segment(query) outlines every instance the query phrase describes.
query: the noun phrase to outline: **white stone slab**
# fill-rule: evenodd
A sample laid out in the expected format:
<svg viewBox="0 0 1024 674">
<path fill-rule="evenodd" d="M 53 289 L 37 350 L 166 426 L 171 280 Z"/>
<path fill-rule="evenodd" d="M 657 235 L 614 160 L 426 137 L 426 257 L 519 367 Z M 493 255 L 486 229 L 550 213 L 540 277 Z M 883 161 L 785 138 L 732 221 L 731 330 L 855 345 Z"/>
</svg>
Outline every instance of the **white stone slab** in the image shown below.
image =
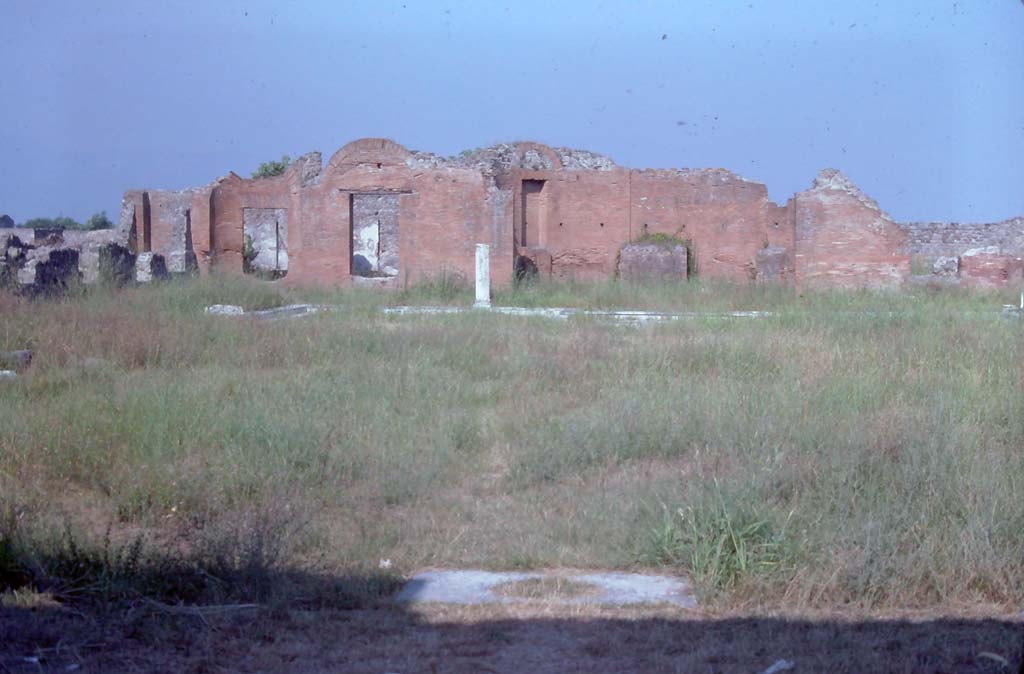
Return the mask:
<svg viewBox="0 0 1024 674">
<path fill-rule="evenodd" d="M 542 601 L 546 603 L 608 605 L 669 604 L 694 609 L 697 603 L 690 583 L 684 578 L 670 576 L 607 572 L 578 573 L 524 572 L 494 572 L 478 570 L 428 570 L 417 574 L 407 582 L 395 599 L 401 603 L 434 603 L 465 604 L 514 603 L 528 601 Z M 506 583 L 540 578 L 568 580 L 595 586 L 600 592 L 576 597 L 553 597 L 536 600 L 505 596 L 493 592 L 496 587 Z"/>
</svg>

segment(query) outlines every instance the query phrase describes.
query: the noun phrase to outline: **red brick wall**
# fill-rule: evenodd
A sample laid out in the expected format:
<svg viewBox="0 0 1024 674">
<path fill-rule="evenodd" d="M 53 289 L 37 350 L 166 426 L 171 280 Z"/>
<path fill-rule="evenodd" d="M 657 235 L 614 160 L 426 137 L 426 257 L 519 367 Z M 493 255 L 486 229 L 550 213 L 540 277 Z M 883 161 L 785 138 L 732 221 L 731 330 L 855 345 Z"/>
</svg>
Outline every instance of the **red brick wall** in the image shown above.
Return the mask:
<svg viewBox="0 0 1024 674">
<path fill-rule="evenodd" d="M 812 189 L 797 194 L 795 198 L 795 265 L 798 286 L 811 286 L 891 288 L 899 286 L 909 274 L 909 256 L 905 252 L 905 234 L 874 202 L 862 194 L 838 172 L 826 170 L 821 173 Z"/>
<path fill-rule="evenodd" d="M 968 286 L 979 288 L 996 288 L 1008 286 L 1019 287 L 1024 283 L 1024 257 L 1004 254 L 996 251 L 988 251 L 983 249 L 978 251 L 967 251 L 960 259 L 960 276 Z"/>
<path fill-rule="evenodd" d="M 211 209 L 213 224 L 211 231 L 212 269 L 219 273 L 242 274 L 242 252 L 244 243 L 243 228 L 243 208 L 291 208 L 290 182 L 294 179 L 292 170 L 279 177 L 246 180 L 232 173 L 217 184 L 212 190 Z M 290 259 L 294 242 L 294 233 L 290 218 L 287 244 Z"/>
<path fill-rule="evenodd" d="M 542 209 L 540 234 L 531 241 L 530 249 L 543 248 L 550 254 L 552 274 L 557 277 L 593 278 L 613 276 L 620 246 L 645 233 L 664 233 L 691 240 L 698 275 L 743 281 L 753 277 L 755 253 L 769 243 L 792 248 L 792 210 L 768 201 L 766 188 L 721 170 L 693 171 L 639 171 L 617 169 L 609 171 L 520 171 L 513 182 L 516 227 L 521 223 L 521 186 L 523 180 L 546 180 L 541 199 Z"/>
<path fill-rule="evenodd" d="M 247 208 L 289 208 L 288 246 L 289 266 L 285 284 L 306 285 L 312 284 L 345 285 L 351 282 L 350 196 L 355 193 L 384 191 L 399 194 L 398 231 L 398 284 L 451 271 L 472 282 L 476 243 L 491 243 L 491 273 L 495 283 L 507 283 L 513 272 L 511 220 L 508 199 L 490 189 L 482 173 L 470 169 L 441 167 L 412 171 L 404 162 L 409 152 L 392 142 L 369 138 L 343 147 L 329 160 L 319 180 L 302 186 L 298 165 L 294 165 L 282 176 L 249 181 L 232 174 L 213 190 L 213 248 L 217 271 L 242 273 L 242 209 Z"/>
<path fill-rule="evenodd" d="M 176 214 L 181 213 L 188 208 L 191 201 L 191 195 L 184 192 L 159 190 L 150 190 L 149 194 L 152 233 L 151 244 L 151 250 L 155 253 L 167 256 L 172 252 L 183 249 L 184 230 Z"/>
<path fill-rule="evenodd" d="M 696 268 L 690 271 L 699 276 L 737 281 L 752 280 L 755 272 L 755 257 L 758 250 L 771 243 L 792 248 L 791 228 L 787 209 L 768 200 L 766 186 L 745 180 L 723 170 L 669 171 L 633 171 L 632 176 L 632 234 L 638 237 L 645 229 L 651 233 L 664 233 L 690 240 Z"/>
<path fill-rule="evenodd" d="M 200 273 L 204 275 L 209 274 L 212 253 L 211 238 L 211 189 L 204 189 L 193 194 L 191 208 L 191 231 L 193 248 Z"/>
<path fill-rule="evenodd" d="M 552 275 L 561 278 L 572 277 L 582 279 L 606 277 L 614 274 L 617 253 L 620 245 L 630 239 L 629 220 L 629 171 L 624 168 L 611 171 L 571 171 L 523 172 L 523 177 L 547 176 L 541 202 L 544 212 L 541 216 L 542 227 L 539 233 L 537 247 L 546 248 L 551 256 Z M 521 200 L 518 195 L 514 202 L 519 205 Z"/>
</svg>

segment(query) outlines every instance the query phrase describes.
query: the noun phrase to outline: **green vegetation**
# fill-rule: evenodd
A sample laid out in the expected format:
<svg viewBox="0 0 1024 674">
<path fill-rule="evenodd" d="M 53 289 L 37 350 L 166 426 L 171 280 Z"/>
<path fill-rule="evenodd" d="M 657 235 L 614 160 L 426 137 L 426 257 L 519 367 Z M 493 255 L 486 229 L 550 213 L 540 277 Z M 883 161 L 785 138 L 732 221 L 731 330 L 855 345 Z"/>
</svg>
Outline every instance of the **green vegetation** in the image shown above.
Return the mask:
<svg viewBox="0 0 1024 674">
<path fill-rule="evenodd" d="M 105 211 L 94 214 L 88 218 L 84 224 L 84 229 L 91 230 L 109 229 L 115 226 L 113 222 L 108 218 Z"/>
<path fill-rule="evenodd" d="M 1018 608 L 1024 600 L 1024 452 L 1024 325 L 999 318 L 997 295 L 829 293 L 797 295 L 780 287 L 689 284 L 639 289 L 620 284 L 538 284 L 498 292 L 498 303 L 682 309 L 760 309 L 774 314 L 759 320 L 705 318 L 635 329 L 580 318 L 564 322 L 481 313 L 447 316 L 383 316 L 385 302 L 471 303 L 472 293 L 454 276 L 391 294 L 352 290 L 291 292 L 249 280 L 172 283 L 148 288 L 102 289 L 59 300 L 34 302 L 0 293 L 0 350 L 34 348 L 33 366 L 16 380 L 0 382 L 0 584 L 70 596 L 153 596 L 166 601 L 293 601 L 314 605 L 363 604 L 393 587 L 395 577 L 377 572 L 378 560 L 391 559 L 396 573 L 423 566 L 631 568 L 658 565 L 692 573 L 706 599 L 723 605 L 901 607 L 984 601 Z M 208 303 L 233 303 L 255 308 L 302 300 L 331 302 L 341 309 L 297 320 L 265 322 L 202 315 Z"/>
<path fill-rule="evenodd" d="M 96 230 L 114 228 L 114 224 L 107 216 L 105 211 L 91 215 L 84 223 L 80 223 L 67 216 L 61 216 L 54 218 L 34 218 L 21 223 L 19 227 L 31 229 L 57 229 L 80 230 Z"/>
<path fill-rule="evenodd" d="M 660 232 L 650 233 L 645 232 L 634 239 L 631 243 L 648 244 L 653 244 L 670 248 L 680 245 L 688 246 L 689 242 L 672 235 Z"/>
<path fill-rule="evenodd" d="M 251 176 L 253 179 L 273 177 L 284 174 L 291 162 L 291 158 L 287 155 L 283 155 L 280 161 L 273 160 L 261 163 L 256 171 L 252 172 Z"/>
</svg>

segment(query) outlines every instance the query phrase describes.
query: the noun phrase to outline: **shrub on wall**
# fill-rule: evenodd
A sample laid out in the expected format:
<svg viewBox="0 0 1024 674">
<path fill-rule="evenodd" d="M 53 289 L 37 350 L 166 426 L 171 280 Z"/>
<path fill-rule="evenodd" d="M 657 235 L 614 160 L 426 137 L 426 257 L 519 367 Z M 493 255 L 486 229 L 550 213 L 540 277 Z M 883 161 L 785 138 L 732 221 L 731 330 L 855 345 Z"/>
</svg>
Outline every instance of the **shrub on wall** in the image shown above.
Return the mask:
<svg viewBox="0 0 1024 674">
<path fill-rule="evenodd" d="M 287 169 L 291 161 L 289 155 L 283 155 L 280 161 L 270 161 L 261 163 L 257 170 L 251 174 L 253 179 L 272 177 L 282 175 Z"/>
</svg>

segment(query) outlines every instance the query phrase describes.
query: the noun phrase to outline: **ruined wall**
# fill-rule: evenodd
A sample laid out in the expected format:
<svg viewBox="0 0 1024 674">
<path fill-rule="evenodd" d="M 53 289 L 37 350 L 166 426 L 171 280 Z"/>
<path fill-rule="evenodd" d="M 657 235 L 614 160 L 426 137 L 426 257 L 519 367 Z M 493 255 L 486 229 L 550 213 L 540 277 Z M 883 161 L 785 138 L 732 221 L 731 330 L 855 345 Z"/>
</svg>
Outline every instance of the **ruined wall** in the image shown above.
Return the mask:
<svg viewBox="0 0 1024 674">
<path fill-rule="evenodd" d="M 998 245 L 967 250 L 959 259 L 959 274 L 964 283 L 971 287 L 989 289 L 1010 285 L 1016 287 L 1024 286 L 1024 256 L 1004 252 Z"/>
<path fill-rule="evenodd" d="M 89 231 L 59 230 L 40 237 L 41 230 L 21 229 L 0 229 L 0 285 L 13 285 L 30 292 L 49 290 L 58 287 L 64 287 L 73 282 L 95 283 L 100 280 L 123 284 L 130 276 L 130 269 L 135 257 L 129 252 L 127 230 L 116 228 Z"/>
<path fill-rule="evenodd" d="M 151 222 L 151 242 L 149 250 L 164 257 L 170 273 L 186 273 L 197 269 L 197 257 L 195 253 L 193 237 L 192 212 L 194 205 L 200 213 L 209 201 L 209 191 L 202 188 L 192 190 L 172 191 L 156 190 L 148 191 Z"/>
<path fill-rule="evenodd" d="M 695 274 L 741 281 L 757 278 L 757 252 L 770 245 L 793 248 L 792 211 L 768 201 L 766 188 L 723 170 L 674 170 L 640 171 L 612 166 L 608 161 L 598 162 L 590 155 L 586 165 L 598 165 L 598 169 L 517 170 L 505 179 L 513 196 L 516 243 L 523 249 L 525 225 L 525 253 L 543 274 L 549 269 L 554 277 L 583 279 L 613 276 L 621 246 L 646 234 L 663 233 L 689 241 L 696 263 Z M 536 183 L 544 184 L 537 195 L 538 214 L 534 214 L 530 205 Z M 785 279 L 788 267 L 776 276 Z M 568 154 L 577 165 L 584 162 Z"/>
<path fill-rule="evenodd" d="M 248 209 L 283 209 L 287 214 L 291 206 L 291 190 L 289 184 L 294 173 L 290 170 L 280 177 L 245 180 L 233 173 L 220 180 L 212 190 L 210 205 L 213 225 L 210 229 L 210 245 L 213 271 L 224 274 L 243 274 L 243 258 L 245 226 L 245 214 Z M 295 227 L 289 227 L 286 248 L 291 252 Z"/>
<path fill-rule="evenodd" d="M 436 275 L 440 269 L 470 281 L 475 277 L 475 247 L 478 242 L 490 244 L 490 270 L 494 283 L 506 283 L 511 280 L 513 259 L 511 219 L 504 206 L 505 198 L 489 187 L 481 173 L 469 169 L 449 168 L 431 170 L 415 175 L 413 179 L 414 196 L 410 198 L 410 216 L 408 220 L 400 220 L 400 268 L 410 281 Z"/>
<path fill-rule="evenodd" d="M 768 199 L 766 187 L 721 169 L 707 170 L 681 170 L 633 171 L 631 187 L 632 200 L 631 233 L 634 237 L 646 233 L 665 233 L 690 242 L 695 268 L 690 272 L 701 276 L 739 281 L 754 280 L 757 276 L 757 252 L 771 244 L 791 249 L 793 244 L 791 217 L 786 207 L 779 207 Z"/>
<path fill-rule="evenodd" d="M 1024 251 L 1024 218 L 983 225 L 897 224 L 838 171 L 824 170 L 810 188 L 779 206 L 768 199 L 766 187 L 721 169 L 634 170 L 620 167 L 603 155 L 527 142 L 502 144 L 445 157 L 409 150 L 389 140 L 370 138 L 348 143 L 323 164 L 318 152 L 300 157 L 282 176 L 248 181 L 232 173 L 206 187 L 178 192 L 130 191 L 122 218 L 134 222 L 138 251 L 151 250 L 166 256 L 172 272 L 182 266 L 174 256 L 192 249 L 198 268 L 241 274 L 245 228 L 266 240 L 266 223 L 255 215 L 272 213 L 276 223 L 285 222 L 282 248 L 273 255 L 288 260 L 284 283 L 342 285 L 356 282 L 395 286 L 447 273 L 469 280 L 473 277 L 476 243 L 490 244 L 492 281 L 499 286 L 513 278 L 514 264 L 560 278 L 606 278 L 615 275 L 621 246 L 649 234 L 666 234 L 688 242 L 691 275 L 732 280 L 790 282 L 812 286 L 895 287 L 910 277 L 910 255 L 953 256 L 955 261 L 939 260 L 943 273 L 954 282 L 1015 283 L 1016 261 Z"/>
<path fill-rule="evenodd" d="M 568 171 L 525 173 L 520 174 L 535 179 L 547 177 L 542 193 L 540 223 L 536 245 L 550 253 L 552 274 L 559 278 L 591 279 L 614 276 L 618 252 L 622 244 L 630 240 L 629 203 L 630 172 L 626 169 L 616 168 L 608 171 Z M 519 206 L 522 199 L 516 199 Z"/>
<path fill-rule="evenodd" d="M 1019 217 L 996 223 L 900 223 L 907 236 L 906 248 L 919 275 L 914 280 L 954 282 L 961 282 L 972 287 L 987 288 L 1021 284 L 1021 259 L 1024 255 L 1024 219 Z"/>
<path fill-rule="evenodd" d="M 905 251 L 905 233 L 878 206 L 838 171 L 827 169 L 819 173 L 812 188 L 795 195 L 795 270 L 798 286 L 893 288 L 901 285 L 910 273 L 909 255 Z"/>
<path fill-rule="evenodd" d="M 503 283 L 511 278 L 512 256 L 508 215 L 500 195 L 496 198 L 480 171 L 437 164 L 420 167 L 408 160 L 411 153 L 395 143 L 381 139 L 366 139 L 348 144 L 332 156 L 321 172 L 319 154 L 302 157 L 281 176 L 247 181 L 232 173 L 213 189 L 213 247 L 216 270 L 241 274 L 246 209 L 274 209 L 288 220 L 286 238 L 288 268 L 284 283 L 345 285 L 359 279 L 360 273 L 353 275 L 353 234 L 358 238 L 365 223 L 353 230 L 353 207 L 362 219 L 371 216 L 367 209 L 384 221 L 385 249 L 372 278 L 383 283 L 397 283 L 450 272 L 472 279 L 476 242 L 492 244 L 492 277 Z"/>
<path fill-rule="evenodd" d="M 907 249 L 909 253 L 936 256 L 960 256 L 967 250 L 995 246 L 1007 253 L 1024 253 L 1024 218 L 1019 217 L 996 223 L 949 223 L 935 222 L 899 223 L 907 236 Z"/>
</svg>

